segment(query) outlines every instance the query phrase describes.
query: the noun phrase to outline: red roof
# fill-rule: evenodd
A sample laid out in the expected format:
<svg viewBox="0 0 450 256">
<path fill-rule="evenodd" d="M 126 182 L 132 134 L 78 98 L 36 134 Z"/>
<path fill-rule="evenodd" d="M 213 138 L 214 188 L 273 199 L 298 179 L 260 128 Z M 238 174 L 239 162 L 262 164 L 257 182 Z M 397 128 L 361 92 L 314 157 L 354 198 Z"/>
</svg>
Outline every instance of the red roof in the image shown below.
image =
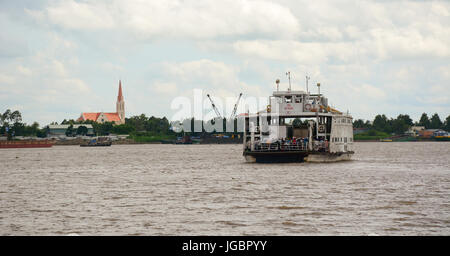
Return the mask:
<svg viewBox="0 0 450 256">
<path fill-rule="evenodd" d="M 91 120 L 96 122 L 101 112 L 95 112 L 93 113 L 82 113 L 81 117 L 77 120 Z M 119 116 L 118 113 L 103 113 L 108 121 L 110 122 L 114 121 L 116 122 L 121 121 Z"/>
<path fill-rule="evenodd" d="M 82 116 L 84 120 L 88 120 L 97 121 L 97 119 L 100 114 L 100 112 L 92 112 L 90 113 L 82 113 Z"/>
<path fill-rule="evenodd" d="M 118 113 L 104 113 L 104 114 L 108 120 L 110 122 L 114 121 L 118 122 L 116 121 L 121 121 L 119 116 Z"/>
</svg>

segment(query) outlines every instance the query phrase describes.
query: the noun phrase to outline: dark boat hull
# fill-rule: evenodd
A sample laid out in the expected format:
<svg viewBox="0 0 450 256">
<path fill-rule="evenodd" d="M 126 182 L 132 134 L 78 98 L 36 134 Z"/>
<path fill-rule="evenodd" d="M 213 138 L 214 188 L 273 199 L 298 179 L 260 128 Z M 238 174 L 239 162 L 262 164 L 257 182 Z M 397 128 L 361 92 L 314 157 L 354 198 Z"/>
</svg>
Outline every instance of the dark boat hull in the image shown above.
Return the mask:
<svg viewBox="0 0 450 256">
<path fill-rule="evenodd" d="M 305 157 L 308 156 L 308 152 L 304 151 L 277 151 L 273 152 L 244 152 L 244 158 L 245 156 L 247 162 L 270 163 L 294 162 L 303 162 Z"/>
<path fill-rule="evenodd" d="M 334 162 L 350 160 L 352 155 L 355 153 L 351 151 L 339 153 L 317 152 L 307 151 L 273 151 L 259 152 L 245 151 L 243 154 L 247 162 L 266 163 L 275 163 L 298 162 Z"/>
<path fill-rule="evenodd" d="M 90 144 L 92 145 L 86 144 L 88 145 L 84 144 L 80 145 L 80 147 L 102 147 L 111 146 L 111 143 L 103 143 L 101 144 Z"/>
</svg>

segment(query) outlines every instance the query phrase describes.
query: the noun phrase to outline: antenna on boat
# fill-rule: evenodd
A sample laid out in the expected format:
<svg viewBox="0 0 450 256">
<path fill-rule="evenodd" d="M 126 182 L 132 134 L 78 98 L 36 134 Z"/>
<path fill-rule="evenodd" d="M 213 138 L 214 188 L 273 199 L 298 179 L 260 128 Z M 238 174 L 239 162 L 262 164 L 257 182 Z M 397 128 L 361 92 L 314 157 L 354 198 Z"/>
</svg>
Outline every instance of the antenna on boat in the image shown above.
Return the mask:
<svg viewBox="0 0 450 256">
<path fill-rule="evenodd" d="M 291 74 L 289 70 L 288 72 L 286 72 L 287 77 L 288 75 L 289 82 L 289 86 L 288 90 L 290 93 L 291 89 L 291 79 L 290 74 Z"/>
<path fill-rule="evenodd" d="M 308 94 L 308 82 L 310 79 L 310 77 L 308 76 L 306 76 L 306 91 Z"/>
<path fill-rule="evenodd" d="M 279 90 L 279 86 L 280 80 L 278 79 L 276 80 L 277 88 L 277 93 Z"/>
</svg>

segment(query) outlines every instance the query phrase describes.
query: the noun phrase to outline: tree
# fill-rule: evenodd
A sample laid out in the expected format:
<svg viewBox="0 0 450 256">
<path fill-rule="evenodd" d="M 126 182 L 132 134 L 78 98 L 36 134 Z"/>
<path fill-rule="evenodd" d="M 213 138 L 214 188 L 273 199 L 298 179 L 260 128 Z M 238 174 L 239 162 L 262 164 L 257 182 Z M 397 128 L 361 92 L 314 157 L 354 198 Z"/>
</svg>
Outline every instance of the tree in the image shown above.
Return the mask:
<svg viewBox="0 0 450 256">
<path fill-rule="evenodd" d="M 40 138 L 44 138 L 47 137 L 47 129 L 43 128 L 44 129 L 38 129 L 36 133 L 36 136 Z"/>
<path fill-rule="evenodd" d="M 108 135 L 112 132 L 113 126 L 113 122 L 106 122 L 104 123 L 93 123 L 93 126 L 95 131 L 97 135 Z"/>
<path fill-rule="evenodd" d="M 81 125 L 79 126 L 78 127 L 76 133 L 77 135 L 81 135 L 85 136 L 88 132 L 88 130 L 86 126 Z"/>
<path fill-rule="evenodd" d="M 405 115 L 401 114 L 395 119 L 390 120 L 392 129 L 393 132 L 397 134 L 403 134 L 413 125 L 413 121 L 406 113 Z"/>
<path fill-rule="evenodd" d="M 22 117 L 20 112 L 17 110 L 16 110 L 10 114 L 10 120 L 14 123 L 20 123 L 22 121 Z"/>
<path fill-rule="evenodd" d="M 129 134 L 135 131 L 135 129 L 132 125 L 128 124 L 123 124 L 119 125 L 116 125 L 112 127 L 112 133 L 117 134 Z"/>
<path fill-rule="evenodd" d="M 391 123 L 392 123 L 384 114 L 382 115 L 377 115 L 374 120 L 373 123 L 373 127 L 375 130 L 387 132 L 387 133 L 391 133 L 392 132 Z"/>
<path fill-rule="evenodd" d="M 430 121 L 426 113 L 423 113 L 419 121 L 419 126 L 424 126 L 426 130 L 430 128 Z"/>
<path fill-rule="evenodd" d="M 397 120 L 402 120 L 406 125 L 411 126 L 413 125 L 413 121 L 410 117 L 410 116 L 406 114 L 402 115 L 404 114 L 400 114 L 399 116 L 398 114 Z"/>
<path fill-rule="evenodd" d="M 436 113 L 434 114 L 433 115 L 430 120 L 430 128 L 433 129 L 441 129 L 443 128 L 443 124 L 441 120 L 440 119 L 439 115 Z"/>
<path fill-rule="evenodd" d="M 74 125 L 70 124 L 65 133 L 67 137 L 68 136 L 72 136 L 73 132 L 73 126 Z"/>
<path fill-rule="evenodd" d="M 353 126 L 355 128 L 371 128 L 372 126 L 368 120 L 364 122 L 364 120 L 362 119 L 356 119 L 355 121 L 354 119 Z"/>
<path fill-rule="evenodd" d="M 450 132 L 450 115 L 446 118 L 443 129 L 449 132 Z"/>
<path fill-rule="evenodd" d="M 11 111 L 10 109 L 7 109 L 1 116 L 2 126 L 6 121 L 10 121 Z"/>
</svg>

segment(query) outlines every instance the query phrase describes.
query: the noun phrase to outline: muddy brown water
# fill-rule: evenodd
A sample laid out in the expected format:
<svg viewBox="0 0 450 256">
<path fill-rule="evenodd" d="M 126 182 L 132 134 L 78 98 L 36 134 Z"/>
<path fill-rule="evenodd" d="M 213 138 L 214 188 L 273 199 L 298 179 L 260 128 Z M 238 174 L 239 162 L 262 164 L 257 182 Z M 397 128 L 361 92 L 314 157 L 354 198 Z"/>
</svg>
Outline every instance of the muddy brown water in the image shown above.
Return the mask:
<svg viewBox="0 0 450 256">
<path fill-rule="evenodd" d="M 47 149 L 0 149 L 0 235 L 266 235 L 450 235 L 450 143 L 440 142 L 404 142 L 400 143 L 356 143 L 356 153 L 353 161 L 322 164 L 313 163 L 251 164 L 244 162 L 241 145 L 115 145 L 108 147 L 55 146 Z"/>
</svg>

